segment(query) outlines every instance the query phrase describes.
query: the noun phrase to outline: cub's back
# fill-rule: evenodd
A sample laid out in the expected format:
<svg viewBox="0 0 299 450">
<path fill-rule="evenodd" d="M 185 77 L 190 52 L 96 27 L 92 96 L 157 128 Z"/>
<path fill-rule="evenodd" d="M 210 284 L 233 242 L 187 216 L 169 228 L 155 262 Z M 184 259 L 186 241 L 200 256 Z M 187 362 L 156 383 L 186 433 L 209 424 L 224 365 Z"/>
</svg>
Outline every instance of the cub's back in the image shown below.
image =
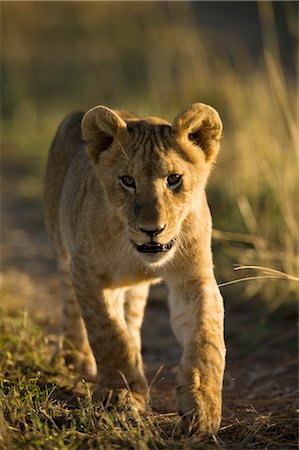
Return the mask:
<svg viewBox="0 0 299 450">
<path fill-rule="evenodd" d="M 50 239 L 54 242 L 56 249 L 60 246 L 60 241 L 58 225 L 59 223 L 58 217 L 59 213 L 59 201 L 66 173 L 69 166 L 76 153 L 83 150 L 82 142 L 81 123 L 84 113 L 82 112 L 74 112 L 65 118 L 59 127 L 51 145 L 48 158 L 44 181 L 44 194 L 45 214 L 46 226 Z"/>
</svg>

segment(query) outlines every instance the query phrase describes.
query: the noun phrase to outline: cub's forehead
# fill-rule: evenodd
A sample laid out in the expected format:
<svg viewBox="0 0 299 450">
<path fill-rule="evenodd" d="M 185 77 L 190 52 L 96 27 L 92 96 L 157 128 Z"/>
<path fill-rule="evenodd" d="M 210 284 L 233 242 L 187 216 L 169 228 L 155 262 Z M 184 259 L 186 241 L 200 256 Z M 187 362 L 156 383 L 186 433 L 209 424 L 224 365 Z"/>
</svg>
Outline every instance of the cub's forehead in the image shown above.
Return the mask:
<svg viewBox="0 0 299 450">
<path fill-rule="evenodd" d="M 190 151 L 179 143 L 170 123 L 164 120 L 154 117 L 150 117 L 145 119 L 131 119 L 127 120 L 127 133 L 123 136 L 123 140 L 116 142 L 115 150 L 111 155 L 111 160 L 115 170 L 119 172 L 127 172 L 133 176 L 138 175 L 144 175 L 152 177 L 163 177 L 169 175 L 169 173 L 183 173 L 188 171 L 197 164 L 197 157 L 198 149 L 195 153 L 193 149 Z"/>
<path fill-rule="evenodd" d="M 173 140 L 172 133 L 172 129 L 170 123 L 162 120 L 155 117 L 150 117 L 145 119 L 127 122 L 127 129 L 129 133 L 130 138 L 129 142 L 129 146 L 130 150 L 134 151 L 138 148 L 147 146 L 153 148 L 153 149 L 158 148 L 162 149 L 170 146 Z"/>
<path fill-rule="evenodd" d="M 167 122 L 156 118 L 146 118 L 148 119 L 132 122 L 128 122 L 128 130 L 130 134 L 130 140 L 127 145 L 128 167 L 132 173 L 136 171 L 150 171 L 158 175 L 170 172 L 179 168 L 182 159 L 175 148 L 175 141 L 173 137 L 171 125 Z"/>
</svg>

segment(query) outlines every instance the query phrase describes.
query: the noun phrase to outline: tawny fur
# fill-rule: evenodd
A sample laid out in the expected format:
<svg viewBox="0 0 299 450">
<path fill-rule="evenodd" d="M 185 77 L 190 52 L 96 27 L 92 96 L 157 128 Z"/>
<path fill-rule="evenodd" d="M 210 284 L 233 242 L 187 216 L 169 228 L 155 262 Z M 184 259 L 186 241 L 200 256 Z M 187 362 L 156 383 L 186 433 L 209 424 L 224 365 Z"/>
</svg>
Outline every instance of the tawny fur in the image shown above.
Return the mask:
<svg viewBox="0 0 299 450">
<path fill-rule="evenodd" d="M 58 130 L 51 147 L 45 179 L 45 199 L 47 228 L 55 249 L 63 287 L 65 340 L 66 356 L 81 372 L 94 376 L 97 372 L 98 382 L 94 395 L 95 400 L 102 400 L 112 393 L 112 400 L 119 403 L 128 400 L 142 412 L 148 405 L 148 387 L 142 366 L 140 331 L 149 285 L 163 278 L 169 285 L 169 302 L 172 328 L 183 350 L 177 382 L 177 407 L 180 414 L 188 414 L 202 433 L 213 433 L 219 428 L 221 417 L 221 403 L 225 353 L 223 334 L 223 302 L 214 277 L 211 249 L 211 219 L 204 188 L 219 149 L 222 127 L 218 112 L 206 105 L 197 102 L 187 107 L 171 123 L 154 117 L 140 119 L 126 112 L 116 112 L 102 106 L 95 107 L 86 113 L 74 113 L 65 119 Z M 153 239 L 158 243 L 165 244 L 176 238 L 173 247 L 166 253 L 139 253 L 133 243 L 141 245 L 152 241 L 148 231 L 161 230 Z M 174 189 L 169 186 L 166 179 L 173 174 L 182 175 L 182 184 Z M 121 180 L 123 176 L 133 177 L 135 183 L 133 187 L 124 186 Z"/>
</svg>

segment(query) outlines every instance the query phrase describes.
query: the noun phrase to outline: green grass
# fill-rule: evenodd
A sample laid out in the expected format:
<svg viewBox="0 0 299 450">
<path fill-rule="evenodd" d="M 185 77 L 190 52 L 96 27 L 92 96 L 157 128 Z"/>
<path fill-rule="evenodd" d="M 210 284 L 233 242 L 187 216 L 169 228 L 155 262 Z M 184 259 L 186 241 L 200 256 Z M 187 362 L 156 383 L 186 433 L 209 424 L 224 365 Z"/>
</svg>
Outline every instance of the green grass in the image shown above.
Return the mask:
<svg viewBox="0 0 299 450">
<path fill-rule="evenodd" d="M 272 402 L 270 412 L 266 399 L 262 401 L 258 409 L 268 408 L 268 413 L 259 412 L 249 403 L 241 405 L 235 394 L 226 400 L 224 416 L 221 429 L 217 435 L 205 440 L 195 435 L 189 437 L 182 433 L 180 426 L 180 418 L 174 413 L 162 414 L 150 412 L 142 416 L 130 410 L 120 411 L 108 410 L 101 404 L 92 404 L 90 386 L 65 368 L 61 360 L 51 361 L 48 340 L 40 329 L 24 315 L 12 315 L 7 313 L 1 321 L 0 358 L 0 449 L 84 449 L 88 448 L 107 449 L 216 449 L 275 448 L 288 448 L 293 446 L 296 441 L 296 424 L 295 415 L 291 406 L 283 407 L 284 397 L 277 404 L 277 399 Z M 295 399 L 287 396 L 288 401 L 294 403 Z"/>
</svg>

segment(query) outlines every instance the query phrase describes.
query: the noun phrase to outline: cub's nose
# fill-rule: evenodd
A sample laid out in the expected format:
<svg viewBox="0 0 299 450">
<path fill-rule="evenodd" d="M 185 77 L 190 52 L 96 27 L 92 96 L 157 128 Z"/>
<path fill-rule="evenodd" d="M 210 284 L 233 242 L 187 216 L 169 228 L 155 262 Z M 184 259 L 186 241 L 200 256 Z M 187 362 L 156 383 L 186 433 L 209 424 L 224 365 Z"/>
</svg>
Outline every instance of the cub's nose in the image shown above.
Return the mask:
<svg viewBox="0 0 299 450">
<path fill-rule="evenodd" d="M 152 238 L 159 235 L 161 233 L 162 233 L 166 226 L 167 225 L 165 225 L 158 228 L 154 229 L 139 228 L 140 230 L 148 235 Z"/>
</svg>

